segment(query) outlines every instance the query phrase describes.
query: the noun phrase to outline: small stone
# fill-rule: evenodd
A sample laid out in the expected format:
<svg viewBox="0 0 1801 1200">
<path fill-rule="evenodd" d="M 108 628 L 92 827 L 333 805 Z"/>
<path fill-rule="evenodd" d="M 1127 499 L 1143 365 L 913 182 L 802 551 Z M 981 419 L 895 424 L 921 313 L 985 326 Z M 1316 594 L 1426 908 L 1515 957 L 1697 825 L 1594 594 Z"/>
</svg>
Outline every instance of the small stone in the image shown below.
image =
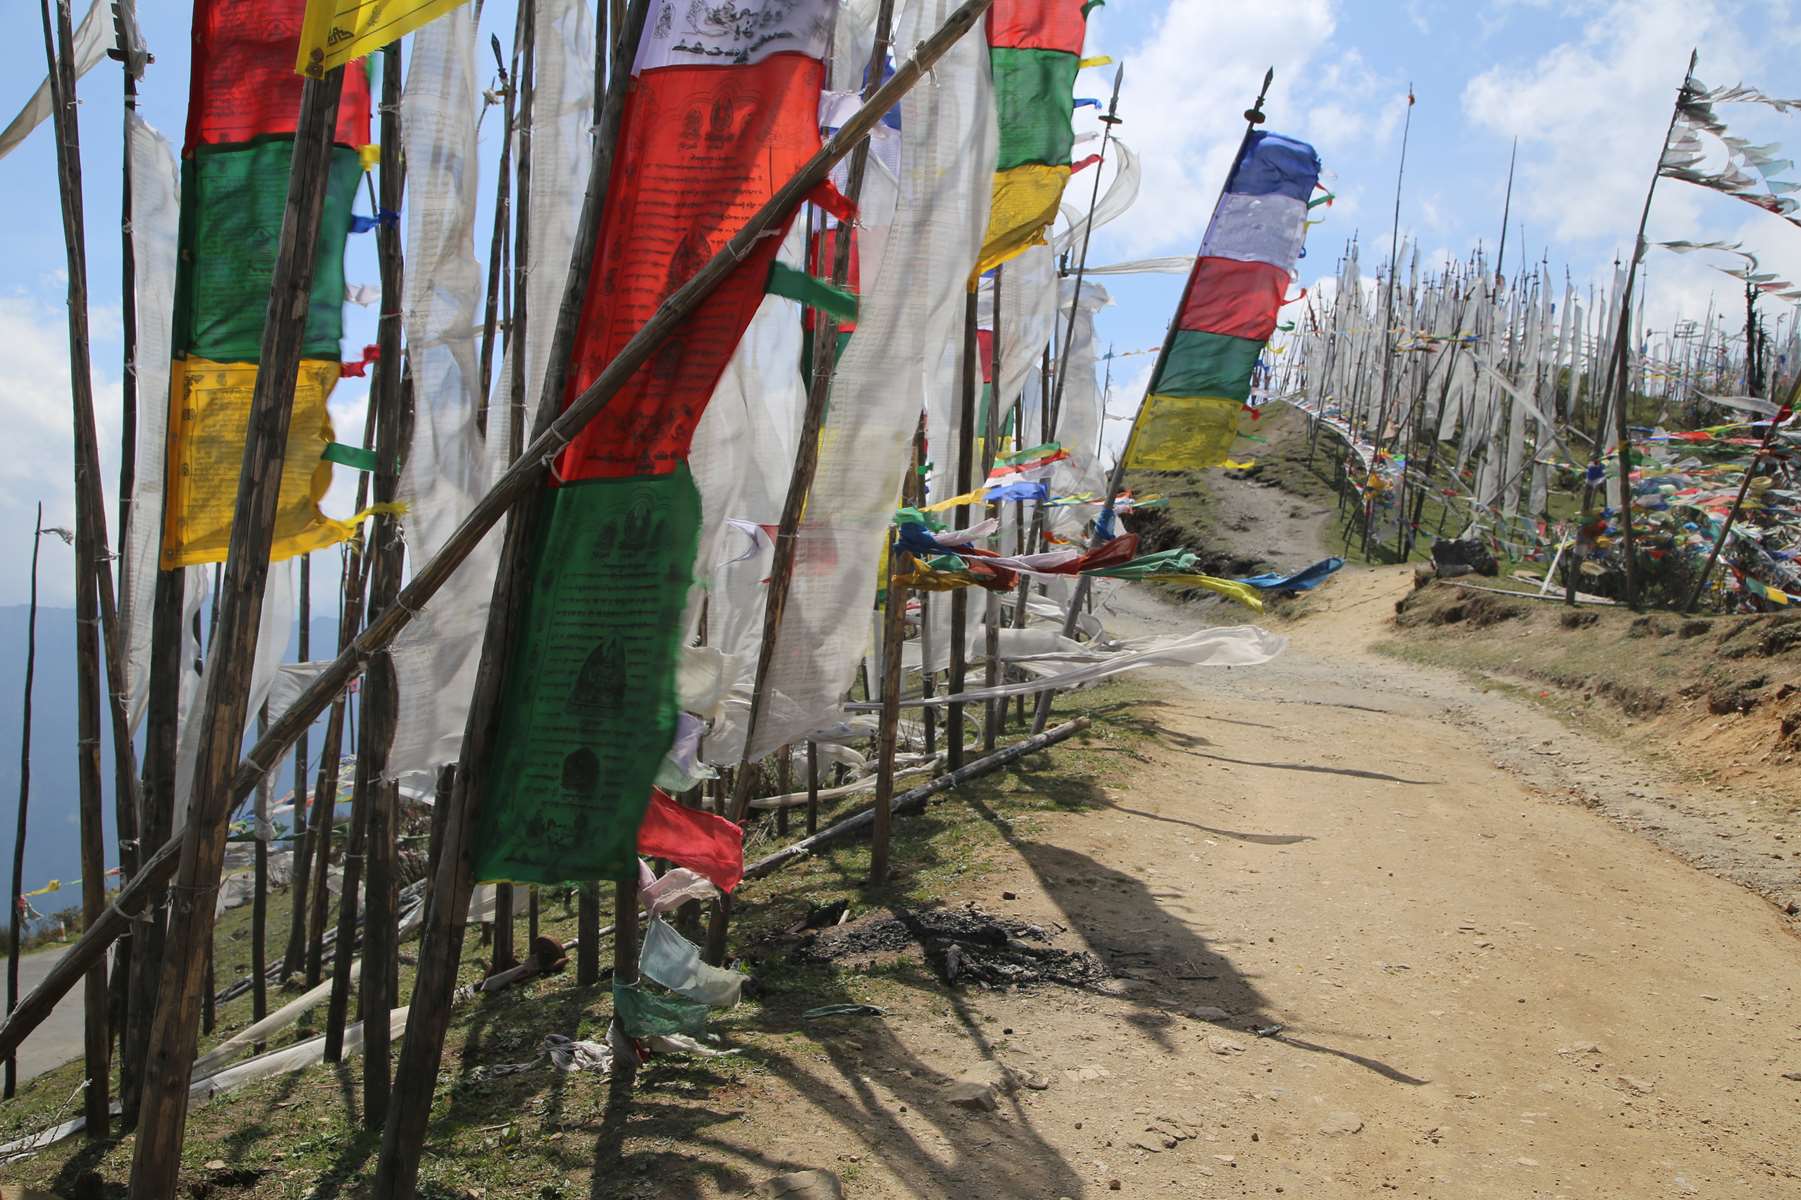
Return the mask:
<svg viewBox="0 0 1801 1200">
<path fill-rule="evenodd" d="M 998 1109 L 999 1103 L 993 1087 L 985 1083 L 969 1082 L 955 1082 L 944 1087 L 944 1095 L 947 1101 L 955 1106 L 973 1111 L 993 1112 Z"/>
<path fill-rule="evenodd" d="M 1108 1185 L 1108 1189 L 1112 1191 L 1118 1191 L 1122 1189 L 1122 1184 L 1121 1180 L 1114 1178 L 1109 1181 Z"/>
<path fill-rule="evenodd" d="M 1224 1009 L 1213 1006 L 1197 1006 L 1186 1011 L 1188 1016 L 1193 1019 L 1206 1022 L 1222 1022 L 1230 1019 L 1230 1014 Z"/>
<path fill-rule="evenodd" d="M 1134 1147 L 1152 1153 L 1159 1153 L 1168 1148 L 1163 1139 L 1153 1134 L 1146 1134 L 1135 1137 L 1130 1144 Z M 1175 1142 L 1171 1141 L 1169 1145 L 1173 1146 Z"/>
<path fill-rule="evenodd" d="M 1654 1085 L 1650 1082 L 1643 1079 L 1630 1076 L 1623 1075 L 1618 1077 L 1619 1082 L 1632 1090 L 1641 1094 L 1648 1094 L 1654 1091 Z"/>
<path fill-rule="evenodd" d="M 1003 891 L 1001 894 L 1001 899 L 1010 901 L 1017 899 L 1017 895 L 1013 892 L 1009 891 Z"/>
<path fill-rule="evenodd" d="M 1583 1054 L 1599 1054 L 1603 1052 L 1598 1044 L 1591 1042 L 1577 1042 L 1558 1048 L 1557 1052 L 1561 1055 L 1571 1056 Z"/>
<path fill-rule="evenodd" d="M 767 1200 L 780 1200 L 785 1197 L 794 1200 L 842 1200 L 843 1194 L 842 1186 L 837 1176 L 831 1172 L 822 1170 L 804 1170 L 772 1177 L 758 1186 L 756 1195 Z"/>
<path fill-rule="evenodd" d="M 1685 1195 L 1694 1195 L 1698 1193 L 1698 1189 L 1686 1176 L 1679 1174 L 1673 1178 L 1673 1186 L 1678 1193 Z"/>
<path fill-rule="evenodd" d="M 1052 1081 L 1046 1076 L 1035 1071 L 1015 1071 L 1013 1074 L 1018 1083 L 1030 1090 L 1041 1091 L 1049 1089 Z"/>
<path fill-rule="evenodd" d="M 1782 1078 L 1792 1081 L 1801 1082 L 1801 1071 L 1790 1071 L 1782 1073 Z"/>
<path fill-rule="evenodd" d="M 1242 1053 L 1246 1047 L 1231 1040 L 1216 1036 L 1212 1036 L 1207 1039 L 1208 1048 L 1217 1055 L 1228 1056 Z"/>
<path fill-rule="evenodd" d="M 1536 1167 L 1540 1165 L 1537 1160 L 1527 1157 L 1520 1157 L 1515 1160 L 1517 1164 L 1524 1167 Z"/>
<path fill-rule="evenodd" d="M 1070 1083 L 1078 1085 L 1093 1083 L 1110 1077 L 1110 1073 L 1106 1068 L 1095 1066 L 1084 1066 L 1078 1068 L 1068 1069 L 1063 1072 L 1064 1076 Z"/>
<path fill-rule="evenodd" d="M 1330 1114 L 1320 1126 L 1320 1132 L 1327 1135 L 1349 1135 L 1358 1133 L 1364 1126 L 1363 1120 L 1357 1112 L 1341 1109 Z"/>
</svg>

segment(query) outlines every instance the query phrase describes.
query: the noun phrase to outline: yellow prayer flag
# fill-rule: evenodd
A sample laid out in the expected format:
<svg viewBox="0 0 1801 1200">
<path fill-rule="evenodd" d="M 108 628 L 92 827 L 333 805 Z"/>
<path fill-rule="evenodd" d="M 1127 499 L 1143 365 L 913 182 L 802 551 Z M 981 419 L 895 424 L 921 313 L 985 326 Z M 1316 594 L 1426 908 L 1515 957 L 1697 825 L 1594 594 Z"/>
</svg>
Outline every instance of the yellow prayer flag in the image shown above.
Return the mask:
<svg viewBox="0 0 1801 1200">
<path fill-rule="evenodd" d="M 1134 427 L 1127 449 L 1127 464 L 1129 468 L 1155 470 L 1189 470 L 1226 465 L 1237 432 L 1241 402 L 1224 398 L 1147 395 Z"/>
<path fill-rule="evenodd" d="M 1069 165 L 1026 164 L 995 173 L 993 180 L 990 219 L 972 281 L 990 269 L 1021 253 L 1030 246 L 1045 243 L 1045 230 L 1056 220 L 1063 191 L 1071 173 Z"/>
<path fill-rule="evenodd" d="M 308 0 L 302 24 L 296 66 L 297 73 L 315 78 L 398 39 L 459 6 L 467 0 Z"/>
<path fill-rule="evenodd" d="M 164 569 L 226 560 L 234 515 L 257 365 L 191 358 L 174 362 L 172 369 L 169 450 L 171 492 L 166 505 L 161 564 Z M 320 456 L 333 437 L 326 401 L 341 372 L 336 361 L 303 360 L 300 364 L 284 461 L 270 561 L 279 561 L 341 542 L 354 535 L 355 525 L 326 518 L 319 506 L 331 483 L 332 466 Z"/>
</svg>

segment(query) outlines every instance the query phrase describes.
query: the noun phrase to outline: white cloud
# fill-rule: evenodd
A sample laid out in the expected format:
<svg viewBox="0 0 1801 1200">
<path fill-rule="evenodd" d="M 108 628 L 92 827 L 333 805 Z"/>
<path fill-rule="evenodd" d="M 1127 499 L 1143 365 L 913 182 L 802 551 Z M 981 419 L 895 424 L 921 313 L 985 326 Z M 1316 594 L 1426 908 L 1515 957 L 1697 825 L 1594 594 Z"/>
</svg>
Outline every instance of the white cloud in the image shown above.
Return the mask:
<svg viewBox="0 0 1801 1200">
<path fill-rule="evenodd" d="M 1173 248 L 1191 252 L 1205 227 L 1243 131 L 1239 116 L 1256 96 L 1267 67 L 1274 66 L 1277 75 L 1268 106 L 1274 127 L 1299 134 L 1296 92 L 1311 90 L 1298 85 L 1336 27 L 1332 0 L 1272 0 L 1256 6 L 1172 3 L 1156 18 L 1142 43 L 1121 48 L 1109 44 L 1106 32 L 1107 8 L 1095 9 L 1089 44 L 1128 62 L 1119 135 L 1145 157 L 1144 187 L 1131 219 L 1106 232 L 1121 256 L 1133 256 Z M 1348 111 L 1325 118 L 1349 124 L 1355 117 Z"/>
<path fill-rule="evenodd" d="M 20 296 L 0 297 L 0 345 L 8 346 L 8 354 L 0 358 L 0 419 L 7 431 L 8 453 L 0 458 L 0 526 L 9 532 L 11 556 L 28 553 L 37 502 L 43 501 L 45 525 L 73 526 L 73 422 L 65 309 Z M 96 354 L 92 371 L 103 474 L 110 505 L 115 494 L 120 380 Z M 73 598 L 73 560 L 54 539 L 46 543 L 40 574 L 40 600 L 47 605 L 68 605 Z M 25 571 L 12 571 L 0 585 L 0 603 L 21 603 L 27 598 L 28 582 Z"/>
</svg>

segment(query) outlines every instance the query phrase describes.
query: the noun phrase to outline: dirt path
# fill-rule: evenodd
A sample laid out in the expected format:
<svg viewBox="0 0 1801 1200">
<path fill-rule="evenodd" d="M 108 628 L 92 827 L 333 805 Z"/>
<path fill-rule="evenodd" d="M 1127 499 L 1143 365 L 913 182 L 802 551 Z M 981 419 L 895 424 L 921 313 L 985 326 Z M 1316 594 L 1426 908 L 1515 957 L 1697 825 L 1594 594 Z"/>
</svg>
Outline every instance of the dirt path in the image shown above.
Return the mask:
<svg viewBox="0 0 1801 1200">
<path fill-rule="evenodd" d="M 1296 627 L 1291 652 L 1266 668 L 1159 681 L 1163 702 L 1123 715 L 1158 725 L 1161 736 L 1096 801 L 1104 810 L 1051 815 L 1024 831 L 1003 828 L 1016 857 L 974 897 L 986 908 L 1061 927 L 1116 968 L 1111 996 L 1047 987 L 1023 996 L 936 993 L 885 1018 L 824 1030 L 783 1076 L 753 1082 L 748 1112 L 805 1112 L 806 1120 L 721 1123 L 715 1149 L 764 1167 L 826 1166 L 846 1175 L 848 1196 L 1046 1200 L 1093 1196 L 1500 1197 L 1801 1197 L 1801 1054 L 1801 944 L 1791 921 L 1751 891 L 1691 867 L 1597 810 L 1566 800 L 1565 767 L 1538 764 L 1534 748 L 1569 749 L 1561 725 L 1516 701 L 1368 653 L 1406 579 L 1392 571 L 1344 575 L 1323 612 Z M 1047 1087 L 1004 1088 L 997 1113 L 952 1106 L 944 1079 L 993 1077 L 1002 1066 Z M 1192 625 L 1194 617 L 1134 601 L 1119 625 Z M 1636 782 L 1668 788 L 1647 769 Z"/>
</svg>

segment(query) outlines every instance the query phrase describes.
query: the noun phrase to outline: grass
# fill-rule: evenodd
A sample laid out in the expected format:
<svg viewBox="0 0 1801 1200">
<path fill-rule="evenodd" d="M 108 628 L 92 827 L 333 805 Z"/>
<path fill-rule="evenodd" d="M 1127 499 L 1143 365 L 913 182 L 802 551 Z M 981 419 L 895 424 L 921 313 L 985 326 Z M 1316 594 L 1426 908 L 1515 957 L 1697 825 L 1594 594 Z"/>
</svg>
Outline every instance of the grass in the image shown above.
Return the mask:
<svg viewBox="0 0 1801 1200">
<path fill-rule="evenodd" d="M 1059 720 L 1086 713 L 1096 719 L 1089 731 L 936 799 L 923 813 L 895 821 L 890 882 L 868 887 L 869 845 L 862 839 L 839 844 L 743 888 L 734 907 L 733 941 L 755 982 L 738 1008 L 718 1015 L 711 1026 L 739 1053 L 720 1058 L 656 1057 L 641 1072 L 629 1102 L 597 1076 L 560 1074 L 546 1064 L 539 1049 L 546 1033 L 601 1040 L 611 1015 L 609 984 L 579 988 L 572 973 L 540 978 L 456 1007 L 437 1084 L 419 1190 L 429 1200 L 574 1197 L 623 1198 L 745 1190 L 762 1177 L 760 1165 L 732 1147 L 755 1133 L 755 1098 L 775 1082 L 797 1076 L 797 1064 L 825 1061 L 831 1050 L 799 1017 L 808 1007 L 835 1002 L 870 1003 L 895 1010 L 943 1005 L 943 990 L 922 962 L 905 957 L 862 970 L 793 962 L 772 950 L 769 938 L 804 917 L 812 904 L 847 899 L 856 913 L 895 904 L 928 905 L 979 893 L 1012 855 L 1007 838 L 1038 833 L 1049 814 L 1083 811 L 1102 802 L 1101 786 L 1129 768 L 1157 726 L 1141 714 L 1155 703 L 1147 686 L 1115 681 L 1059 698 Z M 330 1198 L 359 1195 L 379 1152 L 379 1134 L 361 1128 L 362 1059 L 354 1058 L 257 1083 L 190 1112 L 182 1169 L 191 1194 Z M 124 1195 L 132 1151 L 131 1137 L 107 1141 L 68 1140 L 7 1169 L 8 1181 L 73 1195 L 83 1174 L 96 1173 L 100 1195 Z M 33 1080 L 0 1113 L 0 1140 L 43 1128 L 67 1107 L 81 1068 L 74 1063 Z M 220 982 L 230 978 L 225 965 L 248 959 L 248 907 L 223 916 L 216 937 Z M 563 940 L 575 937 L 574 915 L 546 896 L 542 931 Z M 488 951 L 472 933 L 465 941 L 459 983 L 479 980 Z M 271 904 L 271 954 L 278 953 L 286 931 L 285 888 Z M 324 1008 L 273 1041 L 272 1049 L 319 1033 Z M 249 1021 L 248 995 L 220 1009 L 220 1033 Z M 765 825 L 746 838 L 751 858 L 777 842 Z M 400 996 L 410 996 L 413 969 L 403 961 Z M 526 933 L 522 900 L 514 938 L 522 950 Z"/>
</svg>

